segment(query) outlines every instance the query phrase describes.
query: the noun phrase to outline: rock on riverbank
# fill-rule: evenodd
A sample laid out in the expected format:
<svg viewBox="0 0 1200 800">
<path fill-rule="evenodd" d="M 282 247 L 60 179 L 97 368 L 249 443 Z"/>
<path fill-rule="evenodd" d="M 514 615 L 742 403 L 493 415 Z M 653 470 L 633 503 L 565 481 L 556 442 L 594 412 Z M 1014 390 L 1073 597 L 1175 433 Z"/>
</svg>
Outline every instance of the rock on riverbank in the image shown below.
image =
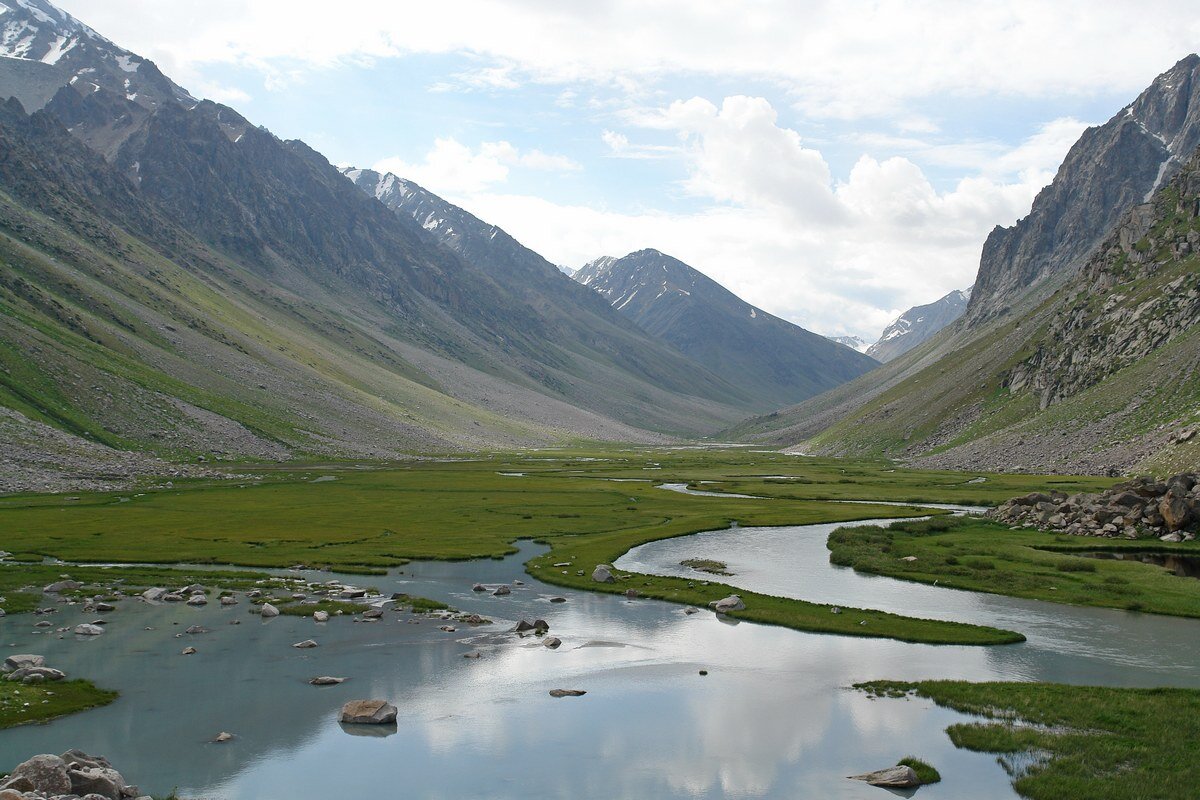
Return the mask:
<svg viewBox="0 0 1200 800">
<path fill-rule="evenodd" d="M 8 800 L 44 800 L 48 797 L 71 795 L 91 800 L 102 798 L 106 800 L 124 800 L 128 798 L 151 799 L 140 792 L 136 786 L 129 785 L 121 774 L 103 757 L 89 755 L 79 750 L 70 750 L 60 756 L 45 754 L 35 756 L 15 767 L 9 775 L 0 782 L 0 796 Z"/>
<path fill-rule="evenodd" d="M 1078 535 L 1133 539 L 1154 537 L 1174 542 L 1192 540 L 1200 530 L 1200 474 L 1183 473 L 1161 481 L 1148 477 L 1135 478 L 1115 485 L 1104 492 L 1092 494 L 1034 493 L 1010 500 L 987 513 L 989 517 L 1011 525 L 1023 525 Z"/>
</svg>

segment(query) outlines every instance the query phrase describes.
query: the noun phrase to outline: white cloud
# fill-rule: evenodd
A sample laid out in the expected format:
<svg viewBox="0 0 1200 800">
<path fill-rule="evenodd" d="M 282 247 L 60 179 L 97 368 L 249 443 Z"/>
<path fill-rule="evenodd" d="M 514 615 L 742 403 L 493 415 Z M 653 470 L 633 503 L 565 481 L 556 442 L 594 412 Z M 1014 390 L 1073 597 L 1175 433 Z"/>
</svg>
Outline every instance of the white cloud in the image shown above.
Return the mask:
<svg viewBox="0 0 1200 800">
<path fill-rule="evenodd" d="M 1200 16 L 1183 0 L 1145 0 L 1137 4 L 1026 0 L 944 0 L 851 4 L 829 0 L 696 3 L 692 0 L 595 0 L 586 4 L 520 0 L 462 0 L 453 4 L 396 3 L 389 0 L 341 0 L 332 23 L 326 0 L 57 0 L 106 35 L 154 59 L 172 76 L 213 96 L 244 99 L 203 79 L 237 69 L 254 71 L 268 92 L 296 86 L 315 70 L 415 54 L 452 55 L 455 73 L 432 84 L 434 91 L 516 93 L 528 82 L 549 85 L 558 112 L 593 121 L 610 158 L 679 160 L 687 175 L 679 186 L 699 211 L 614 211 L 517 195 L 506 185 L 515 169 L 577 171 L 581 166 L 566 155 L 517 148 L 504 140 L 469 145 L 452 138 L 438 139 L 421 159 L 385 159 L 375 166 L 411 178 L 508 230 L 556 263 L 577 264 L 595 256 L 654 246 L 683 258 L 763 308 L 822 332 L 851 332 L 871 339 L 897 312 L 971 283 L 986 232 L 1021 216 L 1084 126 L 1073 118 L 1054 119 L 1016 146 L 985 138 L 953 140 L 941 132 L 944 110 L 959 100 L 1045 100 L 1134 94 L 1174 60 L 1200 46 Z M 868 119 L 867 131 L 838 141 L 864 154 L 846 175 L 833 176 L 821 146 L 778 121 L 779 108 L 814 127 L 825 119 Z M 771 86 L 777 102 L 746 96 L 666 102 L 663 87 L 677 79 Z M 932 182 L 920 165 L 962 176 L 954 183 Z"/>
<path fill-rule="evenodd" d="M 496 184 L 503 184 L 508 180 L 510 168 L 516 166 L 534 170 L 561 172 L 579 171 L 579 164 L 566 156 L 546 153 L 537 149 L 522 151 L 506 141 L 483 142 L 474 150 L 452 138 L 439 138 L 421 162 L 410 163 L 398 157 L 385 158 L 375 163 L 372 168 L 383 173 L 389 172 L 412 180 L 436 193 L 452 195 L 480 192 Z"/>
<path fill-rule="evenodd" d="M 667 75 L 693 75 L 765 79 L 777 82 L 808 115 L 850 118 L 893 114 L 924 97 L 991 94 L 1031 97 L 1136 90 L 1200 42 L 1200 18 L 1184 0 L 1148 0 L 1138 3 L 1096 3 L 1091 0 L 982 0 L 970 3 L 942 0 L 847 5 L 833 0 L 797 4 L 790 0 L 696 4 L 693 0 L 596 0 L 587 4 L 532 2 L 524 0 L 464 0 L 451 4 L 394 3 L 389 0 L 341 0 L 336 17 L 356 24 L 331 23 L 326 0 L 82 0 L 59 0 L 64 7 L 187 81 L 205 64 L 232 63 L 258 68 L 268 75 L 281 69 L 316 68 L 412 53 L 469 54 L 481 63 L 456 80 L 471 87 L 510 88 L 523 80 L 564 84 L 598 82 L 632 91 Z"/>
<path fill-rule="evenodd" d="M 1011 224 L 1024 213 L 1083 125 L 1075 120 L 1055 120 L 1014 148 L 988 144 L 978 166 L 996 163 L 939 193 L 914 161 L 896 156 L 880 160 L 863 155 L 843 182 L 834 181 L 821 153 L 805 144 L 796 132 L 779 125 L 773 106 L 761 98 L 731 97 L 717 105 L 697 97 L 638 115 L 639 125 L 680 136 L 688 170 L 685 189 L 711 203 L 697 213 L 619 212 L 491 191 L 462 192 L 451 199 L 484 219 L 501 226 L 555 263 L 580 264 L 599 255 L 618 255 L 651 246 L 687 261 L 756 305 L 822 333 L 855 333 L 871 341 L 900 311 L 972 284 L 984 238 L 995 224 Z M 602 138 L 617 153 L 632 147 L 627 134 L 607 130 Z"/>
</svg>

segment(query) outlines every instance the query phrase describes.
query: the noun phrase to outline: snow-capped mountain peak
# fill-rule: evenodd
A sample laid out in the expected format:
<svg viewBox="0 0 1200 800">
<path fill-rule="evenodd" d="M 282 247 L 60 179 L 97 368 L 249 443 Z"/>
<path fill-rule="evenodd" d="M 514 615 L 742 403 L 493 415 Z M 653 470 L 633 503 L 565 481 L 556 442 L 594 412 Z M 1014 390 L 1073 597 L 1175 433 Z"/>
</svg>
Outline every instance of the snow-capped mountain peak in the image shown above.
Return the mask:
<svg viewBox="0 0 1200 800">
<path fill-rule="evenodd" d="M 886 327 L 878 340 L 863 352 L 883 362 L 889 361 L 921 344 L 964 313 L 970 299 L 972 288 L 951 292 L 933 303 L 912 308 L 900 315 Z"/>
</svg>

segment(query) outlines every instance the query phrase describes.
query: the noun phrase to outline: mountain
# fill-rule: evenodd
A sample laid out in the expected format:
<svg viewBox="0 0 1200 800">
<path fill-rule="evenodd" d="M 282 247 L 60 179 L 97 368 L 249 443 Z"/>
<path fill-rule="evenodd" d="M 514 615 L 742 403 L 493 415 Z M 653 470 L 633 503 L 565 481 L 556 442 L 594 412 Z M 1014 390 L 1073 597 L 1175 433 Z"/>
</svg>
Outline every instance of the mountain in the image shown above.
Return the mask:
<svg viewBox="0 0 1200 800">
<path fill-rule="evenodd" d="M 1200 143 L 1200 56 L 1193 54 L 1179 61 L 1105 124 L 1086 131 L 1068 153 L 1051 184 L 1036 196 L 1030 214 L 1011 227 L 994 229 L 985 241 L 976 283 L 966 317 L 970 325 L 1005 314 L 1028 289 L 1048 280 L 1067 278 L 1131 206 L 1147 201 L 1187 160 Z"/>
<path fill-rule="evenodd" d="M 803 403 L 735 426 L 723 435 L 824 454 L 897 457 L 919 466 L 1076 472 L 1161 470 L 1200 463 L 1187 432 L 1196 421 L 1195 363 L 1190 349 L 1195 329 L 1163 310 L 1172 321 L 1158 321 L 1153 297 L 1188 308 L 1187 274 L 1196 270 L 1195 208 L 1187 206 L 1194 183 L 1192 155 L 1200 132 L 1200 101 L 1196 98 L 1200 58 L 1189 56 L 1163 75 L 1105 125 L 1088 130 L 1073 147 L 1050 186 L 1040 193 L 1029 216 L 1012 228 L 994 230 L 982 255 L 979 276 L 965 315 L 932 338 L 867 375 Z M 1118 269 L 1093 274 L 1100 253 L 1113 253 L 1112 236 L 1123 237 L 1127 261 L 1153 254 L 1154 272 L 1128 281 Z M 1140 335 L 1101 310 L 1137 316 Z"/>
<path fill-rule="evenodd" d="M 552 267 L 501 274 L 468 260 L 415 222 L 364 193 L 304 142 L 281 140 L 225 105 L 196 100 L 147 61 L 114 44 L 43 0 L 1 0 L 5 57 L 0 62 L 0 169 L 0 265 L 0 484 L 4 489 L 47 488 L 87 476 L 162 470 L 156 459 L 395 458 L 411 452 L 561 443 L 580 438 L 662 442 L 661 432 L 701 435 L 741 417 L 750 405 L 746 393 L 634 328 Z"/>
<path fill-rule="evenodd" d="M 646 249 L 620 258 L 602 257 L 582 267 L 573 278 L 601 295 L 613 308 L 645 330 L 665 340 L 696 361 L 732 383 L 752 391 L 760 411 L 808 397 L 860 375 L 877 366 L 876 362 L 860 353 L 769 314 L 749 304 L 693 268 L 656 250 Z"/>
<path fill-rule="evenodd" d="M 826 336 L 829 340 L 848 347 L 859 352 L 866 352 L 870 344 L 865 340 L 860 337 L 851 335 L 844 336 Z"/>
<path fill-rule="evenodd" d="M 595 294 L 566 276 L 555 266 L 499 228 L 481 220 L 410 181 L 369 170 L 348 168 L 342 171 L 365 194 L 376 199 L 406 223 L 419 225 L 427 238 L 471 264 L 514 295 L 522 306 L 536 312 L 544 327 L 543 337 L 560 347 L 591 356 L 597 362 L 560 388 L 565 398 L 640 425 L 695 431 L 697 422 L 710 428 L 758 408 L 751 393 L 705 370 L 683 354 L 632 325 Z M 688 414 L 698 415 L 688 423 Z"/>
<path fill-rule="evenodd" d="M 866 353 L 880 362 L 886 363 L 919 345 L 961 316 L 966 309 L 972 289 L 952 291 L 933 303 L 914 307 L 905 312 L 885 328 L 879 340 L 865 349 Z"/>
</svg>

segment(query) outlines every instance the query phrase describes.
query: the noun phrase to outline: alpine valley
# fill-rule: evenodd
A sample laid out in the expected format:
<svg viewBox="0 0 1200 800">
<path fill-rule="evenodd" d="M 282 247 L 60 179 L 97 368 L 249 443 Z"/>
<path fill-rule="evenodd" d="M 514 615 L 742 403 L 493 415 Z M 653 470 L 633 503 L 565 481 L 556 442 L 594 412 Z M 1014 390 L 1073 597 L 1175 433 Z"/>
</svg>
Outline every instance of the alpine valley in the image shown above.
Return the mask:
<svg viewBox="0 0 1200 800">
<path fill-rule="evenodd" d="M 1116 113 L 1112 110 L 1185 49 L 1190 23 L 1101 4 L 1066 29 L 1057 9 L 944 3 L 818 9 L 775 4 L 442 4 L 61 0 L 139 43 L 164 66 L 109 39 L 49 0 L 0 0 L 0 642 L 0 800 L 319 800 L 344 797 L 761 800 L 813 797 L 1142 800 L 1195 797 L 1200 778 L 1200 348 L 1200 55 L 1186 55 Z M 1143 63 L 1161 40 L 1174 51 Z"/>
</svg>

